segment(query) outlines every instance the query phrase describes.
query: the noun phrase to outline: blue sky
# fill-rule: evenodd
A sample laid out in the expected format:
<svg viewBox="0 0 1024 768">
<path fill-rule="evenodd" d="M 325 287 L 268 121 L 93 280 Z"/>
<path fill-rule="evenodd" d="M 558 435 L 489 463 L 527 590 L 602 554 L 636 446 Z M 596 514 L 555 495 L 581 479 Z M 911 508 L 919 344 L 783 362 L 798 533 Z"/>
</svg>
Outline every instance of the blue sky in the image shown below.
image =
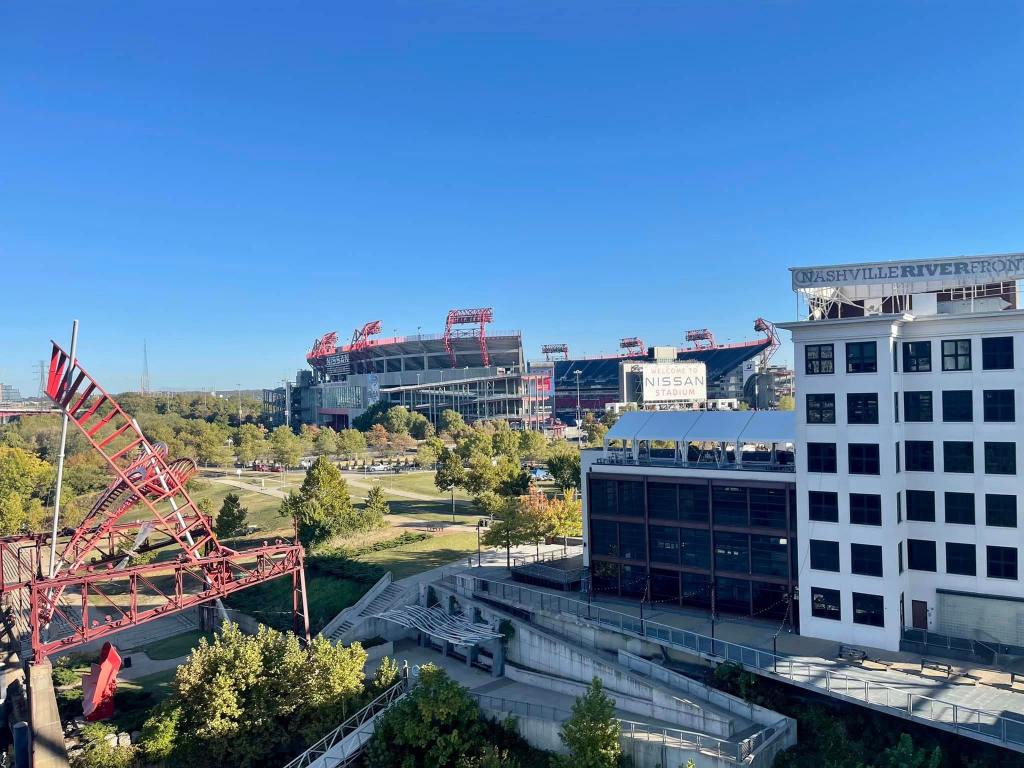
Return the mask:
<svg viewBox="0 0 1024 768">
<path fill-rule="evenodd" d="M 1024 7 L 1018 3 L 477 1 L 95 3 L 3 3 L 0 7 L 0 378 L 33 390 L 32 365 L 80 318 L 82 362 L 113 390 L 138 386 L 144 338 L 148 340 L 152 385 L 160 387 L 268 386 L 299 369 L 314 336 L 381 318 L 386 329 L 438 331 L 450 307 L 494 306 L 497 328 L 521 328 L 531 357 L 543 342 L 566 341 L 574 352 L 612 352 L 619 336 L 638 335 L 656 344 L 678 342 L 687 328 L 710 326 L 721 340 L 751 337 L 754 317 L 791 321 L 796 315 L 787 266 L 1024 250 L 1024 55 Z"/>
</svg>

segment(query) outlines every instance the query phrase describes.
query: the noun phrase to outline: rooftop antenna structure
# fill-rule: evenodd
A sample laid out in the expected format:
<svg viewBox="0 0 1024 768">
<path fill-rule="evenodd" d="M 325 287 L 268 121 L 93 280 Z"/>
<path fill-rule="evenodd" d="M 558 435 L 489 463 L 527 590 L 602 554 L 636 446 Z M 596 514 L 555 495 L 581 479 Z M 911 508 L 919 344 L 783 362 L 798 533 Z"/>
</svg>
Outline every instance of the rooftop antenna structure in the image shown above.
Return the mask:
<svg viewBox="0 0 1024 768">
<path fill-rule="evenodd" d="M 759 317 L 755 321 L 753 326 L 754 330 L 765 334 L 769 342 L 769 346 L 761 353 L 761 365 L 762 369 L 766 369 L 770 360 L 780 347 L 780 340 L 775 325 L 763 318 Z"/>
<path fill-rule="evenodd" d="M 644 355 L 646 351 L 646 347 L 643 341 L 640 337 L 626 337 L 619 340 L 619 348 L 622 349 L 625 356 L 640 356 Z"/>
<path fill-rule="evenodd" d="M 569 349 L 567 344 L 561 343 L 554 344 L 545 344 L 541 346 L 541 351 L 547 361 L 558 360 L 569 360 Z"/>
<path fill-rule="evenodd" d="M 705 328 L 703 329 L 693 329 L 687 331 L 685 337 L 686 341 L 691 343 L 691 349 L 714 349 L 718 346 L 715 339 L 714 335 L 710 329 Z"/>
<path fill-rule="evenodd" d="M 140 393 L 144 395 L 150 393 L 150 380 L 148 360 L 148 350 L 146 341 L 144 338 L 143 353 L 143 365 L 140 384 Z"/>
<path fill-rule="evenodd" d="M 448 311 L 443 339 L 445 348 L 449 356 L 452 368 L 457 368 L 457 361 L 453 342 L 453 338 L 478 338 L 483 367 L 489 366 L 489 357 L 486 341 L 486 324 L 493 322 L 493 308 L 473 308 L 471 309 L 453 309 Z M 456 326 L 466 326 L 477 325 L 479 329 L 457 329 Z"/>
<path fill-rule="evenodd" d="M 38 371 L 38 377 L 39 381 L 38 386 L 38 396 L 43 397 L 45 389 L 45 379 L 46 365 L 44 360 L 40 360 L 32 367 Z"/>
</svg>

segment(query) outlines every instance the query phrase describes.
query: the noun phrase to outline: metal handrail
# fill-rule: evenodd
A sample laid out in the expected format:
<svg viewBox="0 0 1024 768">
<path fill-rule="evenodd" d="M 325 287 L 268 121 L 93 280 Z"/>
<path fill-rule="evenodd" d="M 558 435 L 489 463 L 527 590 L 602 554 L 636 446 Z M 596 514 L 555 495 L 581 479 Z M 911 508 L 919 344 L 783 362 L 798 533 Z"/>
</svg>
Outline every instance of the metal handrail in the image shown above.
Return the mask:
<svg viewBox="0 0 1024 768">
<path fill-rule="evenodd" d="M 405 696 L 410 686 L 405 675 L 393 685 L 310 747 L 300 755 L 285 765 L 284 768 L 304 768 L 311 765 L 316 760 L 326 755 L 326 753 L 349 735 L 373 721 L 376 716 L 393 705 Z M 362 751 L 372 733 L 357 745 L 353 751 L 339 758 L 339 765 L 345 763 Z"/>
<path fill-rule="evenodd" d="M 623 634 L 656 641 L 683 651 L 720 661 L 731 661 L 764 674 L 808 688 L 822 690 L 833 696 L 882 708 L 910 719 L 936 724 L 989 741 L 1024 751 L 1024 716 L 1017 718 L 924 695 L 911 693 L 893 685 L 834 670 L 825 665 L 799 661 L 767 651 L 715 638 L 570 598 L 503 582 L 467 575 L 473 581 L 472 593 L 481 592 L 489 598 L 523 604 L 531 604 L 611 628 Z M 442 579 L 458 588 L 462 587 L 455 574 L 444 574 Z"/>
</svg>

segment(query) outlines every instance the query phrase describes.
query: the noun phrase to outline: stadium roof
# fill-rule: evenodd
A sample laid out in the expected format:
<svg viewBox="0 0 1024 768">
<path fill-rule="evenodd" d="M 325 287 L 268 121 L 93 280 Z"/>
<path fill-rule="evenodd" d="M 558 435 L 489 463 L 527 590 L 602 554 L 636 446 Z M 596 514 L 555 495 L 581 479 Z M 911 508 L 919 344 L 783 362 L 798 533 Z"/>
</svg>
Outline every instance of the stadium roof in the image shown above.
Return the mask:
<svg viewBox="0 0 1024 768">
<path fill-rule="evenodd" d="M 760 411 L 740 412 L 690 411 L 682 412 L 662 411 L 658 412 L 626 412 L 606 434 L 605 440 L 661 440 L 706 442 L 794 442 L 796 427 L 795 411 Z"/>
</svg>

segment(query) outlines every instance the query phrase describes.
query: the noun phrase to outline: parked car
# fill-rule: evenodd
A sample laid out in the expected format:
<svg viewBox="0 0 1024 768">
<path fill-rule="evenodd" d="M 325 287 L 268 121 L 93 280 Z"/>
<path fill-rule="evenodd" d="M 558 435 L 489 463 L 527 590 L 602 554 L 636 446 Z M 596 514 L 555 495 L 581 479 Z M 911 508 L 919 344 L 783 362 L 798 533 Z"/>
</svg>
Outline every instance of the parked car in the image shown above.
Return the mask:
<svg viewBox="0 0 1024 768">
<path fill-rule="evenodd" d="M 367 468 L 366 472 L 375 473 L 381 473 L 388 472 L 391 470 L 388 466 L 381 464 L 374 464 Z"/>
</svg>

